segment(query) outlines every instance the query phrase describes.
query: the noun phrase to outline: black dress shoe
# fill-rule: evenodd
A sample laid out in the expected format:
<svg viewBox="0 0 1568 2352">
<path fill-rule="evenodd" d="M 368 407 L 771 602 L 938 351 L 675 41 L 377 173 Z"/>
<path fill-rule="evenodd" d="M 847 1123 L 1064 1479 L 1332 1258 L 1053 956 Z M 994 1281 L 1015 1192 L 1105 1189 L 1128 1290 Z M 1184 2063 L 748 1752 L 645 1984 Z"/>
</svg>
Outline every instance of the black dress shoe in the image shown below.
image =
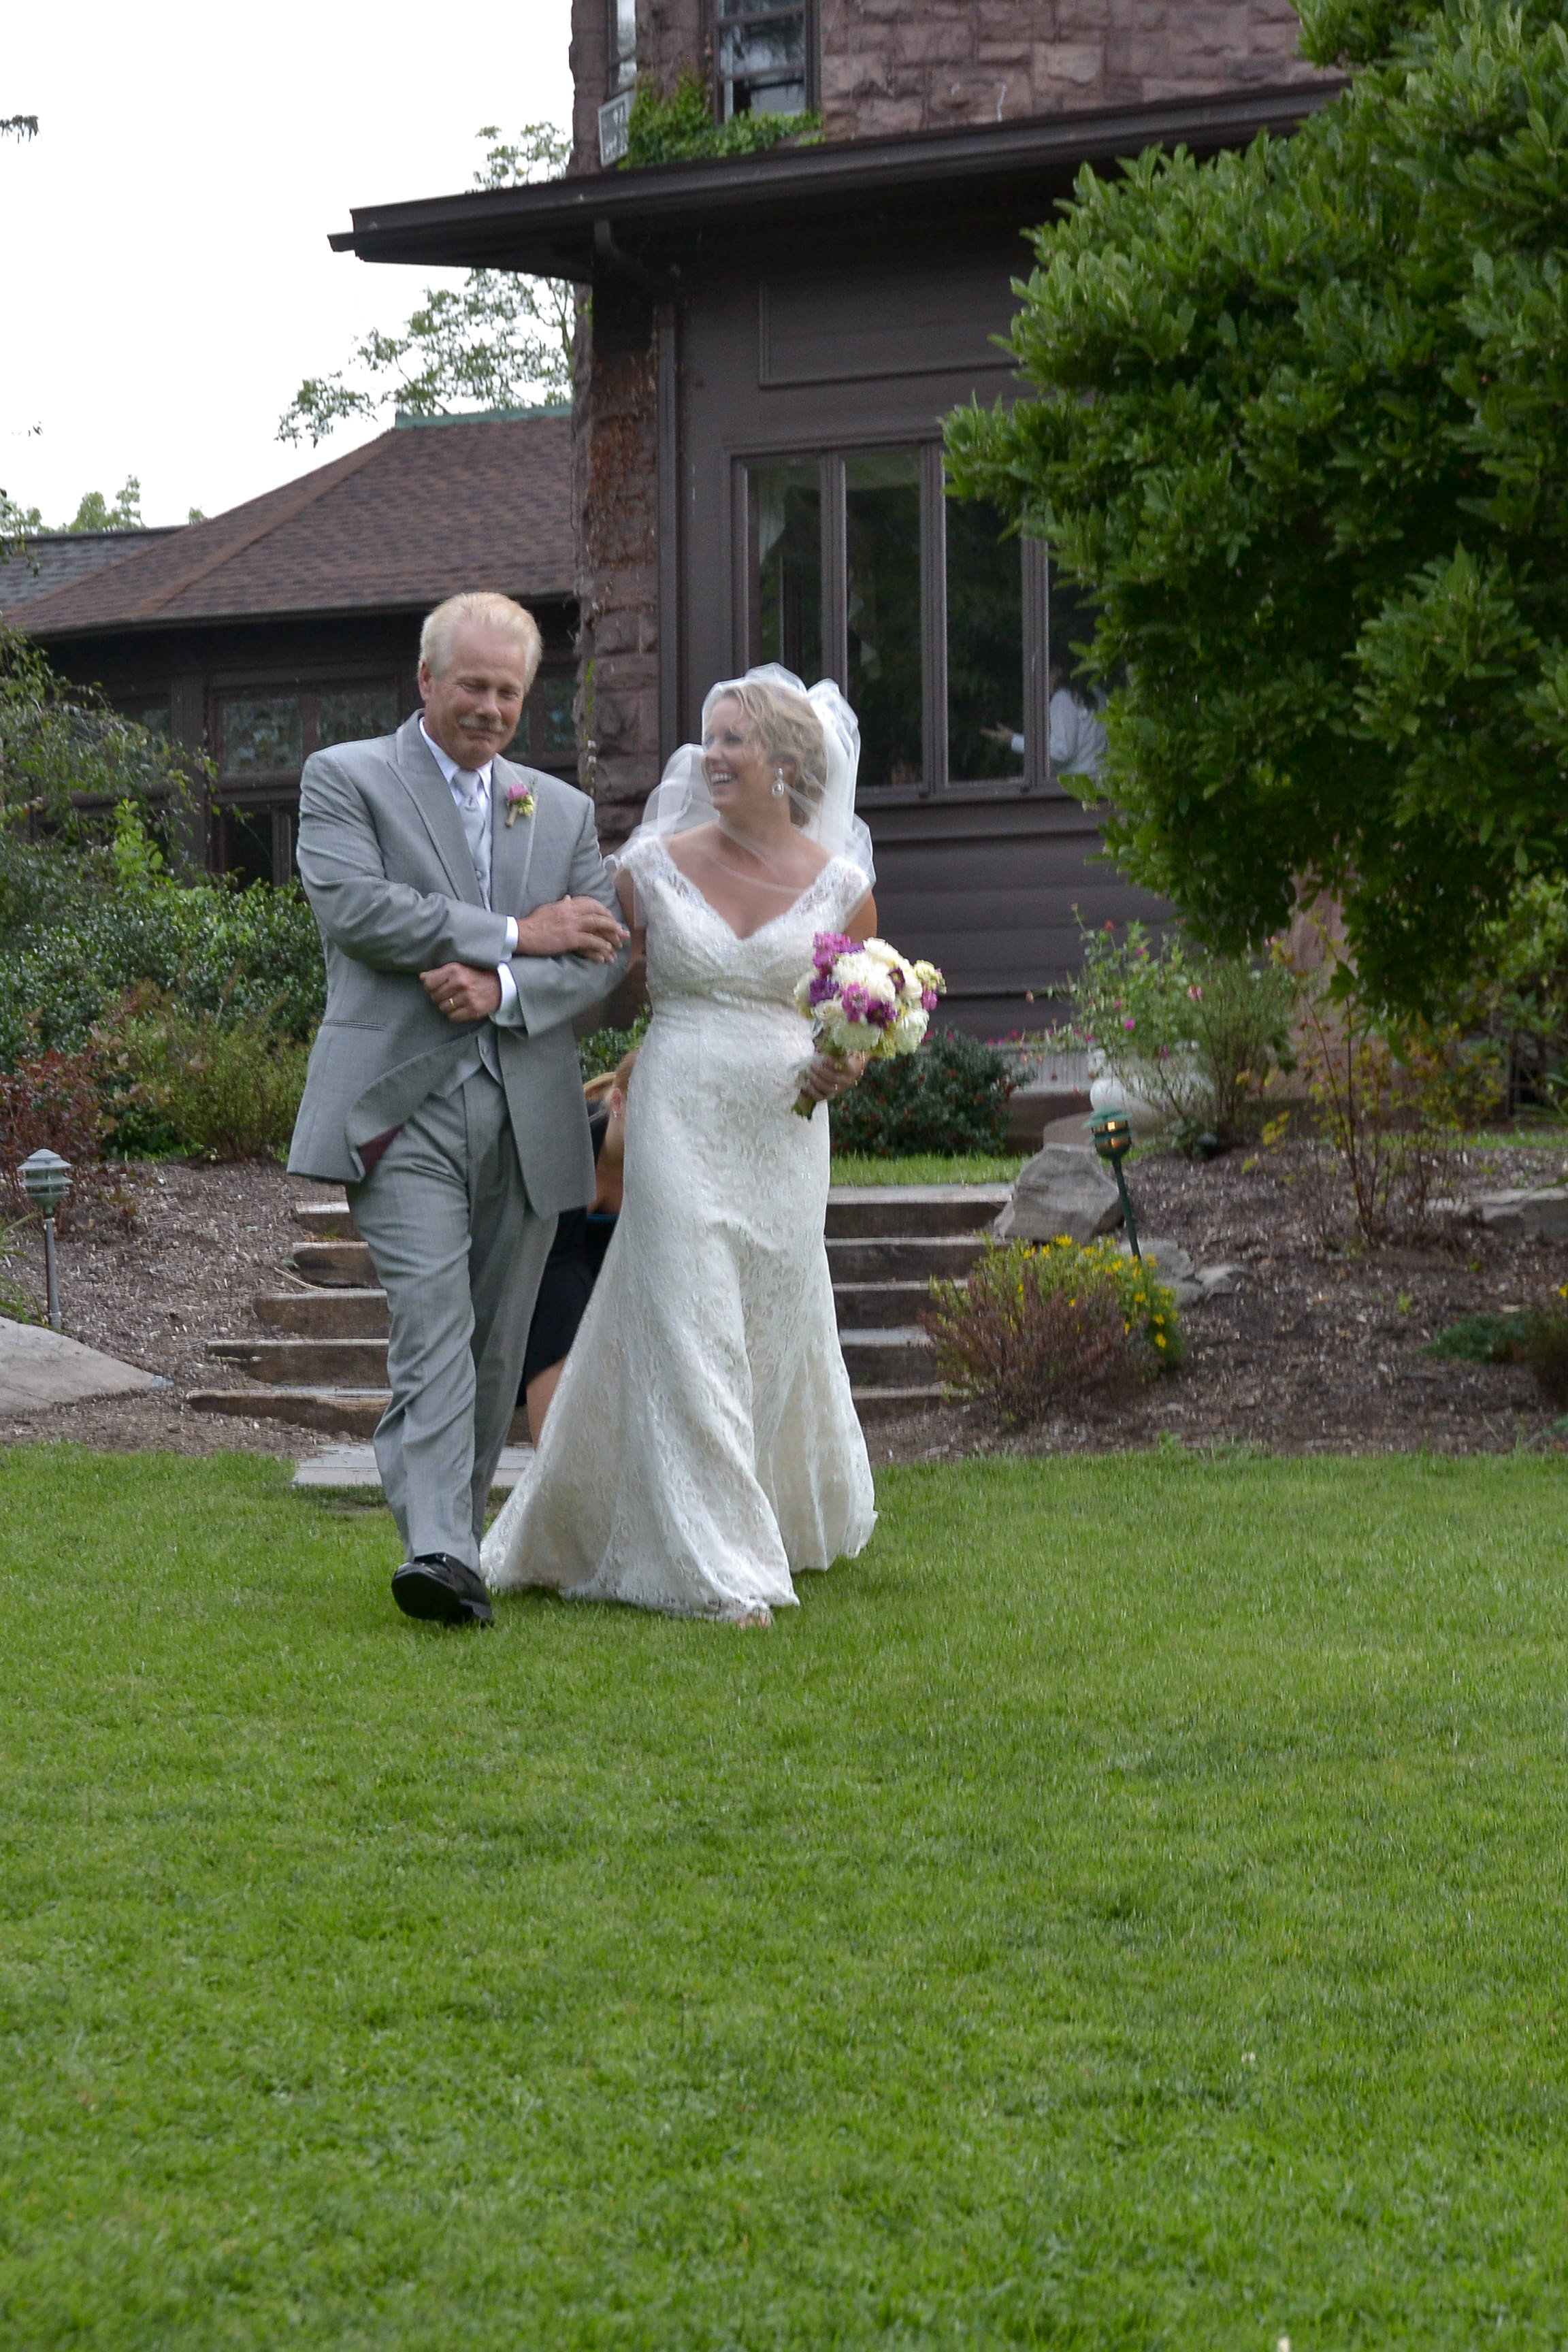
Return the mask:
<svg viewBox="0 0 1568 2352">
<path fill-rule="evenodd" d="M 477 1572 L 448 1554 L 419 1556 L 399 1566 L 392 1580 L 392 1594 L 400 1610 L 412 1617 L 450 1624 L 476 1623 L 488 1626 L 494 1619 L 486 1586 Z"/>
</svg>

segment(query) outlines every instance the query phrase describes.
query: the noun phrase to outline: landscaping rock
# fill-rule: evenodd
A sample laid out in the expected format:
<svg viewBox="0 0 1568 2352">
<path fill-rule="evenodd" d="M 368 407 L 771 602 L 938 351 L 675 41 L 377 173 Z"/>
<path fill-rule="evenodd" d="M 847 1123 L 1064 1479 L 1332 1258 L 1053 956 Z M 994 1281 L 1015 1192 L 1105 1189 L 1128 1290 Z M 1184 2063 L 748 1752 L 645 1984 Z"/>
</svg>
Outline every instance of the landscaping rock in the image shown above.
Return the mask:
<svg viewBox="0 0 1568 2352">
<path fill-rule="evenodd" d="M 1158 1278 L 1173 1291 L 1178 1308 L 1200 1305 L 1210 1297 L 1231 1295 L 1237 1290 L 1243 1268 L 1230 1264 L 1195 1265 L 1189 1252 L 1180 1244 L 1167 1237 L 1140 1237 L 1143 1261 L 1152 1266 Z M 1131 1256 L 1131 1244 L 1124 1239 L 1118 1245 L 1122 1255 Z"/>
<path fill-rule="evenodd" d="M 139 1368 L 125 1364 L 51 1329 L 0 1318 L 0 1411 L 30 1412 L 74 1403 L 86 1399 L 133 1393 L 168 1387 L 165 1381 Z"/>
<path fill-rule="evenodd" d="M 1473 1205 L 1483 1225 L 1505 1237 L 1555 1242 L 1568 1239 L 1568 1190 L 1552 1187 L 1504 1191 L 1479 1197 Z"/>
<path fill-rule="evenodd" d="M 1140 1235 L 1140 1247 L 1142 1259 L 1155 1273 L 1160 1280 L 1170 1286 L 1191 1282 L 1194 1276 L 1194 1261 L 1189 1252 L 1178 1243 L 1168 1237 Z M 1124 1238 L 1117 1244 L 1123 1256 L 1131 1255 L 1131 1242 Z"/>
<path fill-rule="evenodd" d="M 1122 1221 L 1118 1189 L 1089 1146 L 1049 1142 L 1021 1168 L 1010 1198 L 992 1229 L 1000 1240 L 1049 1241 L 1064 1235 L 1081 1244 L 1111 1230 Z"/>
</svg>

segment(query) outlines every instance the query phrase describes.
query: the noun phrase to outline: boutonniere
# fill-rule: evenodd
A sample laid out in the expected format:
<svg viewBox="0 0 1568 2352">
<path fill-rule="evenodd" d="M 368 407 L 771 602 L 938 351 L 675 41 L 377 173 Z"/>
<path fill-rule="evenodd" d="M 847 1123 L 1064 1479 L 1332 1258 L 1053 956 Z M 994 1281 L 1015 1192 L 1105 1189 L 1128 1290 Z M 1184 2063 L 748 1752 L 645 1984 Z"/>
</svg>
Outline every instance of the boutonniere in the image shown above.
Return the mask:
<svg viewBox="0 0 1568 2352">
<path fill-rule="evenodd" d="M 531 790 L 521 784 L 511 783 L 507 786 L 507 812 L 505 821 L 507 827 L 510 827 L 518 816 L 531 818 L 535 809 L 535 796 Z"/>
</svg>

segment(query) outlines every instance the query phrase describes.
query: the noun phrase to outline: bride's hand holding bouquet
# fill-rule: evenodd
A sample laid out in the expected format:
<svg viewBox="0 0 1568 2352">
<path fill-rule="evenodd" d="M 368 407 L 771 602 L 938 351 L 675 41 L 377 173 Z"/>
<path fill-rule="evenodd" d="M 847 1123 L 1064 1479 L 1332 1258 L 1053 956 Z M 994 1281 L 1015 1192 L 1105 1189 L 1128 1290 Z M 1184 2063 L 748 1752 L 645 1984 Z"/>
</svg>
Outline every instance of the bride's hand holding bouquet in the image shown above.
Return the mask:
<svg viewBox="0 0 1568 2352">
<path fill-rule="evenodd" d="M 879 938 L 858 943 L 845 934 L 819 933 L 815 940 L 812 967 L 796 984 L 795 1003 L 810 1023 L 819 1059 L 845 1076 L 832 1094 L 857 1079 L 868 1061 L 895 1059 L 917 1052 L 945 984 L 941 971 L 927 961 L 909 961 Z M 805 1084 L 793 1108 L 799 1116 L 810 1118 L 818 1100 L 830 1098 L 827 1087 L 814 1094 Z"/>
</svg>

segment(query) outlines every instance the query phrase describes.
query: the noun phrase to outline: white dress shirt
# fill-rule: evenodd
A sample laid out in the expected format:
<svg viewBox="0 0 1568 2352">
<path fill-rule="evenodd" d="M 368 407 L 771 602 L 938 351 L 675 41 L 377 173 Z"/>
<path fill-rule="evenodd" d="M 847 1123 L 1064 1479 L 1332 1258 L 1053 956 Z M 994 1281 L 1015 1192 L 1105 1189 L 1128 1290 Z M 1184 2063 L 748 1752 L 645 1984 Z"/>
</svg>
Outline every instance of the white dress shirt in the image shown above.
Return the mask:
<svg viewBox="0 0 1568 2352">
<path fill-rule="evenodd" d="M 501 992 L 500 1002 L 492 1018 L 497 1024 L 521 1028 L 525 1026 L 514 978 L 507 962 L 496 968 Z M 457 780 L 463 769 L 430 735 L 420 717 L 420 731 L 451 791 L 455 805 L 461 806 L 463 795 Z M 490 801 L 492 761 L 487 761 L 479 770 L 465 772 L 476 774 L 487 824 L 491 823 Z M 506 917 L 508 953 L 516 954 L 518 947 L 518 919 L 513 916 Z"/>
</svg>

